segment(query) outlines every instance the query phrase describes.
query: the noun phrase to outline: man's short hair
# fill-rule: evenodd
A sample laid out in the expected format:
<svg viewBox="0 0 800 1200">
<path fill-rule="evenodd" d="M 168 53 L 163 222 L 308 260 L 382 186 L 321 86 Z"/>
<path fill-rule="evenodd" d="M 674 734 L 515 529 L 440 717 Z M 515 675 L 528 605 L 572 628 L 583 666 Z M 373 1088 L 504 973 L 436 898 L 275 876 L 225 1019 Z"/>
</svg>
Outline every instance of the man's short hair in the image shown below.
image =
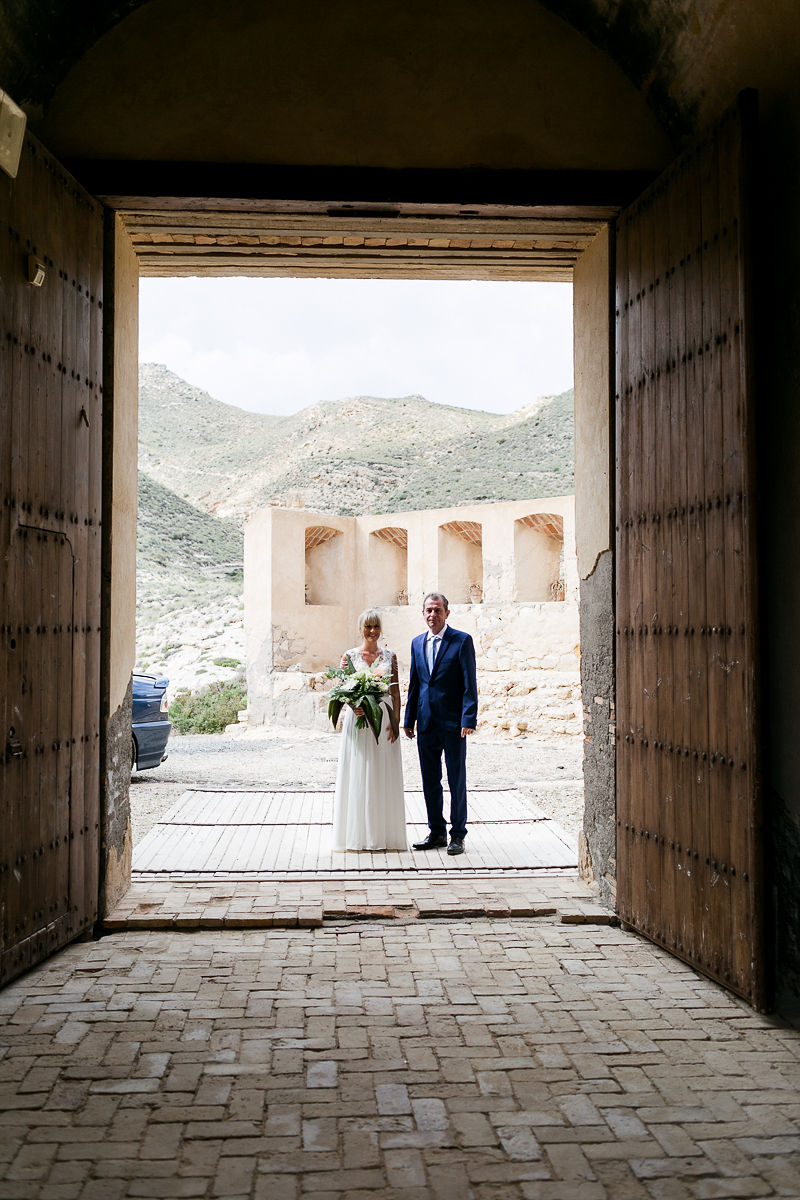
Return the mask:
<svg viewBox="0 0 800 1200">
<path fill-rule="evenodd" d="M 446 596 L 442 593 L 433 591 L 426 594 L 424 598 L 422 607 L 423 611 L 429 600 L 441 601 L 445 611 L 449 611 L 449 603 Z"/>
</svg>

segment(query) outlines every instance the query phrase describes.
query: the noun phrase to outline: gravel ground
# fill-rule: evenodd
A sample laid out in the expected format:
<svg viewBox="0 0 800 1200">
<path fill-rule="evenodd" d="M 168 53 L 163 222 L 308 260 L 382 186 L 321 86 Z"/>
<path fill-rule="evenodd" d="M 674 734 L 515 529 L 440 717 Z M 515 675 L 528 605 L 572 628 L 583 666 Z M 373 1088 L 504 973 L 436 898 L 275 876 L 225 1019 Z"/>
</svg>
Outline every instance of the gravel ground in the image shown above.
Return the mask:
<svg viewBox="0 0 800 1200">
<path fill-rule="evenodd" d="M 254 787 L 275 788 L 300 787 L 334 789 L 339 748 L 339 734 L 261 727 L 227 734 L 172 736 L 168 746 L 169 759 L 158 768 L 131 775 L 131 803 L 134 846 L 189 787 L 200 786 L 220 788 Z M 468 785 L 474 788 L 517 787 L 575 837 L 581 827 L 583 810 L 582 743 L 576 738 L 547 744 L 523 737 L 513 741 L 495 740 L 478 733 L 470 740 L 468 756 Z M 402 738 L 405 784 L 410 790 L 421 787 L 415 742 Z"/>
</svg>

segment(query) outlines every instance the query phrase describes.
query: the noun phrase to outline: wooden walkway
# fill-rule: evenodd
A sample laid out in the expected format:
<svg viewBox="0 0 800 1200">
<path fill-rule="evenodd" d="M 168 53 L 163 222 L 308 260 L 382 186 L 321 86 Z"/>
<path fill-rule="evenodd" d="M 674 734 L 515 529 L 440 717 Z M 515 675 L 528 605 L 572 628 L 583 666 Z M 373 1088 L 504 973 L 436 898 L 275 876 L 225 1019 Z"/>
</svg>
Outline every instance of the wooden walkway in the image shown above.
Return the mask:
<svg viewBox="0 0 800 1200">
<path fill-rule="evenodd" d="M 133 851 L 134 880 L 202 877 L 259 880 L 280 877 L 325 877 L 369 873 L 496 872 L 531 872 L 576 871 L 578 852 L 570 836 L 516 789 L 471 791 L 469 829 L 463 856 L 449 857 L 446 852 L 382 851 L 335 853 L 332 846 L 332 791 L 235 789 L 225 791 L 195 788 L 188 790 Z M 422 791 L 406 791 L 409 844 L 426 837 L 427 829 Z"/>
</svg>

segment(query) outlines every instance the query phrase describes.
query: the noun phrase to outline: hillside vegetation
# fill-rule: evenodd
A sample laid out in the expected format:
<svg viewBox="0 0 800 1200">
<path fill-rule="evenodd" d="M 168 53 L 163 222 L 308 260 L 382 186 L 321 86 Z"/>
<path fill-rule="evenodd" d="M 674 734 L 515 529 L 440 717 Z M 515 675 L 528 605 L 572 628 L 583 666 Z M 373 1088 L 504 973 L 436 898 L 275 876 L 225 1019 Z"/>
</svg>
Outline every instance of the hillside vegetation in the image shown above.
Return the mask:
<svg viewBox="0 0 800 1200">
<path fill-rule="evenodd" d="M 220 596 L 239 595 L 242 589 L 243 534 L 236 525 L 203 512 L 140 470 L 139 481 L 137 568 L 137 584 L 140 606 L 160 609 L 179 595 L 186 603 L 204 604 L 211 594 Z"/>
</svg>

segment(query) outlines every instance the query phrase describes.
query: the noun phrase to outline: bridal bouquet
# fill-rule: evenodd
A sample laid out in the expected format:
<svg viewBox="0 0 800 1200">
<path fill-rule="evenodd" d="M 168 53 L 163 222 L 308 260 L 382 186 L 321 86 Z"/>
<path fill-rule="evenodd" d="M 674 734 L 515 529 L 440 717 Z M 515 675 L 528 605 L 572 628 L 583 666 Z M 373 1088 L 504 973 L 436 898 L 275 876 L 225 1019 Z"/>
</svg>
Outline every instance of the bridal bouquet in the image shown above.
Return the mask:
<svg viewBox="0 0 800 1200">
<path fill-rule="evenodd" d="M 348 654 L 344 668 L 327 668 L 326 677 L 338 680 L 329 692 L 328 715 L 335 728 L 342 709 L 345 705 L 354 709 L 361 708 L 364 714 L 356 717 L 355 725 L 358 730 L 370 726 L 377 743 L 380 733 L 384 708 L 381 700 L 390 693 L 391 682 L 384 679 L 384 668 L 380 662 L 357 672 Z M 392 708 L 388 712 L 390 722 L 396 737 L 399 733 L 399 726 Z"/>
</svg>

